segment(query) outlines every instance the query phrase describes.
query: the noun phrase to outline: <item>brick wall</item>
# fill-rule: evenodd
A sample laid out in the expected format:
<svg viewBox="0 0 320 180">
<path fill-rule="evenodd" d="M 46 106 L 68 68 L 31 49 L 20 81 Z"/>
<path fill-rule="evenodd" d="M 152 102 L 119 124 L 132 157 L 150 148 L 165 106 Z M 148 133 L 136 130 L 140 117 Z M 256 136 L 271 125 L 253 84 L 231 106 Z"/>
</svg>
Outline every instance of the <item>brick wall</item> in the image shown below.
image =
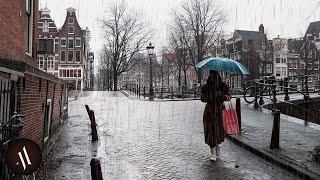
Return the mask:
<svg viewBox="0 0 320 180">
<path fill-rule="evenodd" d="M 8 59 L 13 60 L 23 61 L 35 66 L 36 62 L 35 56 L 31 57 L 25 54 L 26 50 L 24 43 L 24 32 L 26 13 L 25 14 L 26 5 L 25 0 L 9 0 L 11 1 L 4 0 L 0 0 L 1 7 L 0 10 L 0 18 L 1 16 L 0 24 L 0 57 Z M 33 0 L 33 39 L 36 39 L 37 35 L 37 30 L 36 30 L 38 22 L 38 0 Z M 36 52 L 36 44 L 37 42 L 33 40 L 33 50 L 32 48 L 33 56 Z"/>
<path fill-rule="evenodd" d="M 25 124 L 21 134 L 22 137 L 27 137 L 39 143 L 39 144 L 43 144 L 44 136 L 44 118 L 45 112 L 44 105 L 47 103 L 46 98 L 51 99 L 52 103 L 52 109 L 50 129 L 50 134 L 54 133 L 54 131 L 60 123 L 61 99 L 62 84 L 52 81 L 48 81 L 45 79 L 34 76 L 27 74 L 25 77 L 25 83 L 22 78 L 19 83 L 20 105 L 20 112 L 25 116 L 24 119 Z M 40 83 L 41 85 L 41 91 L 40 88 Z"/>
</svg>

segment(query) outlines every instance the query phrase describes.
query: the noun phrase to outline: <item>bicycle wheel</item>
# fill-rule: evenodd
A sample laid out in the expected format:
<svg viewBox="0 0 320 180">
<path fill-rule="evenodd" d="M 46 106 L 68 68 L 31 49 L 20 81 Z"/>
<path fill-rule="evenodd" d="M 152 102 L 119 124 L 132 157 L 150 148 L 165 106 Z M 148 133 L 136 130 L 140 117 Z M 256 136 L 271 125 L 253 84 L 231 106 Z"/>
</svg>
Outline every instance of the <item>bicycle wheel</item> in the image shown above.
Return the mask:
<svg viewBox="0 0 320 180">
<path fill-rule="evenodd" d="M 252 87 L 249 87 L 245 90 L 244 95 L 244 100 L 248 103 L 250 104 L 254 102 L 255 101 L 256 89 L 254 86 L 250 86 Z"/>
</svg>

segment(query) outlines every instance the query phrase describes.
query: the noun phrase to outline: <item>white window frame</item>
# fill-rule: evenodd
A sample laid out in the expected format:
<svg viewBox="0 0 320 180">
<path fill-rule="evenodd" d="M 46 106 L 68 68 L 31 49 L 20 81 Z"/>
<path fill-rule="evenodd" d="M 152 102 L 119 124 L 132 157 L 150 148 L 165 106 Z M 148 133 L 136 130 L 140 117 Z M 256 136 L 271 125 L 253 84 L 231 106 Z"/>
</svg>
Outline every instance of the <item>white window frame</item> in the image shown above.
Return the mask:
<svg viewBox="0 0 320 180">
<path fill-rule="evenodd" d="M 81 38 L 76 38 L 75 41 L 75 47 L 82 47 L 81 46 Z M 77 45 L 77 41 L 78 39 L 80 43 L 79 46 Z"/>
<path fill-rule="evenodd" d="M 68 50 L 67 53 L 68 51 L 67 56 L 67 62 L 74 62 L 74 53 L 75 55 L 74 50 Z M 69 59 L 69 52 L 72 52 L 73 53 L 73 57 L 71 61 Z"/>
<path fill-rule="evenodd" d="M 55 68 L 55 57 L 53 56 L 48 56 L 47 61 L 47 70 L 54 70 Z"/>
<path fill-rule="evenodd" d="M 75 57 L 74 55 L 75 59 L 74 57 L 76 63 L 80 63 L 81 61 L 81 51 L 77 50 L 75 52 Z M 79 60 L 78 62 L 77 57 L 77 52 L 79 52 L 80 53 Z"/>
<path fill-rule="evenodd" d="M 26 53 L 28 56 L 32 56 L 32 49 L 33 31 L 33 0 L 25 0 L 26 2 L 26 9 L 25 13 L 26 17 L 26 20 L 28 24 L 25 24 L 25 39 Z"/>
<path fill-rule="evenodd" d="M 69 17 L 68 20 L 68 24 L 72 24 L 73 26 L 74 22 L 74 18 L 73 17 Z M 72 19 L 72 22 L 69 21 Z"/>
<path fill-rule="evenodd" d="M 39 69 L 43 70 L 44 68 L 44 60 L 45 62 L 44 57 L 43 55 L 38 55 L 38 60 L 37 64 Z M 42 62 L 42 65 L 39 63 Z"/>
<path fill-rule="evenodd" d="M 74 26 L 68 26 L 68 34 L 74 34 L 74 30 Z M 70 32 L 70 28 L 72 28 L 73 30 L 73 32 Z"/>
<path fill-rule="evenodd" d="M 72 49 L 75 47 L 75 43 L 74 38 L 68 38 L 68 44 L 67 45 L 68 49 Z M 73 44 L 72 48 L 69 47 L 70 43 L 71 45 L 70 41 L 71 39 L 73 43 L 71 44 Z"/>
<path fill-rule="evenodd" d="M 60 53 L 60 61 L 62 62 L 66 62 L 67 58 L 67 53 L 66 52 L 68 51 L 64 50 L 61 50 Z M 65 57 L 63 61 L 62 58 L 62 52 L 66 53 L 65 54 Z"/>
<path fill-rule="evenodd" d="M 62 47 L 66 47 L 67 45 L 67 39 L 65 37 L 61 37 L 60 42 L 60 46 Z M 62 40 L 65 40 L 65 44 L 63 46 Z"/>
</svg>

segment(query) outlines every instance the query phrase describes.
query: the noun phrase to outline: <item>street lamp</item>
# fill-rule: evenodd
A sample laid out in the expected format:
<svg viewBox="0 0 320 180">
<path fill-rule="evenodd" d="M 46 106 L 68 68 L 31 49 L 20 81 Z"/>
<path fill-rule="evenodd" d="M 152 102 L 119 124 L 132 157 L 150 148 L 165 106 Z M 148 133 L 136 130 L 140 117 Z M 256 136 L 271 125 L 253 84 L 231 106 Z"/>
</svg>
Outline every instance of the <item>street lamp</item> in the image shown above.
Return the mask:
<svg viewBox="0 0 320 180">
<path fill-rule="evenodd" d="M 154 45 L 153 47 L 151 43 L 150 42 L 149 46 L 146 47 L 149 57 L 150 63 L 150 80 L 149 95 L 149 100 L 152 101 L 153 101 L 154 97 L 153 83 L 152 80 L 153 76 L 152 78 L 152 58 L 154 51 Z"/>
</svg>

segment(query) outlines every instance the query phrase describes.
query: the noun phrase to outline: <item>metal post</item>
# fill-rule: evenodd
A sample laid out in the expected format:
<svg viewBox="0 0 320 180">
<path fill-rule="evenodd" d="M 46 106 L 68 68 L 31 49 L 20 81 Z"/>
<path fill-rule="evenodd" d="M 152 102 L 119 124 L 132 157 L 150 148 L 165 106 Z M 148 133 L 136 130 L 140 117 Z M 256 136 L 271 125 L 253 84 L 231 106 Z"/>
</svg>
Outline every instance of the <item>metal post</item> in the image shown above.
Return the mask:
<svg viewBox="0 0 320 180">
<path fill-rule="evenodd" d="M 236 98 L 236 109 L 238 121 L 239 129 L 240 133 L 241 131 L 241 103 L 240 98 Z"/>
<path fill-rule="evenodd" d="M 194 88 L 194 98 L 196 98 L 197 88 L 196 90 L 197 87 L 195 83 Z"/>
<path fill-rule="evenodd" d="M 139 84 L 138 90 L 139 88 L 138 93 L 139 99 L 141 95 L 141 88 Z"/>
<path fill-rule="evenodd" d="M 281 79 L 280 82 L 280 91 L 283 92 L 283 79 Z"/>
<path fill-rule="evenodd" d="M 146 92 L 146 87 L 144 85 L 143 90 L 143 94 L 145 100 Z"/>
<path fill-rule="evenodd" d="M 280 127 L 280 111 L 278 110 L 276 110 L 274 115 L 274 119 L 272 133 L 270 147 L 270 149 L 279 149 L 279 143 Z"/>
<path fill-rule="evenodd" d="M 289 88 L 288 77 L 286 77 L 285 80 L 285 96 L 284 100 L 287 101 L 291 100 L 290 99 L 288 93 L 289 95 Z"/>
<path fill-rule="evenodd" d="M 153 79 L 152 68 L 152 58 L 150 55 L 150 81 L 149 96 L 149 100 L 152 101 L 154 100 L 154 96 L 153 85 L 153 81 L 152 77 Z"/>
<path fill-rule="evenodd" d="M 259 91 L 258 93 L 259 89 L 258 86 L 258 82 L 256 82 L 255 91 L 255 97 L 254 108 L 257 108 L 255 109 L 259 108 L 258 99 L 258 95 Z"/>
<path fill-rule="evenodd" d="M 263 105 L 264 104 L 263 93 L 263 86 L 266 84 L 261 84 L 264 82 L 261 80 L 259 85 L 258 86 L 260 90 L 259 91 L 260 98 L 259 99 L 259 105 Z"/>
</svg>

